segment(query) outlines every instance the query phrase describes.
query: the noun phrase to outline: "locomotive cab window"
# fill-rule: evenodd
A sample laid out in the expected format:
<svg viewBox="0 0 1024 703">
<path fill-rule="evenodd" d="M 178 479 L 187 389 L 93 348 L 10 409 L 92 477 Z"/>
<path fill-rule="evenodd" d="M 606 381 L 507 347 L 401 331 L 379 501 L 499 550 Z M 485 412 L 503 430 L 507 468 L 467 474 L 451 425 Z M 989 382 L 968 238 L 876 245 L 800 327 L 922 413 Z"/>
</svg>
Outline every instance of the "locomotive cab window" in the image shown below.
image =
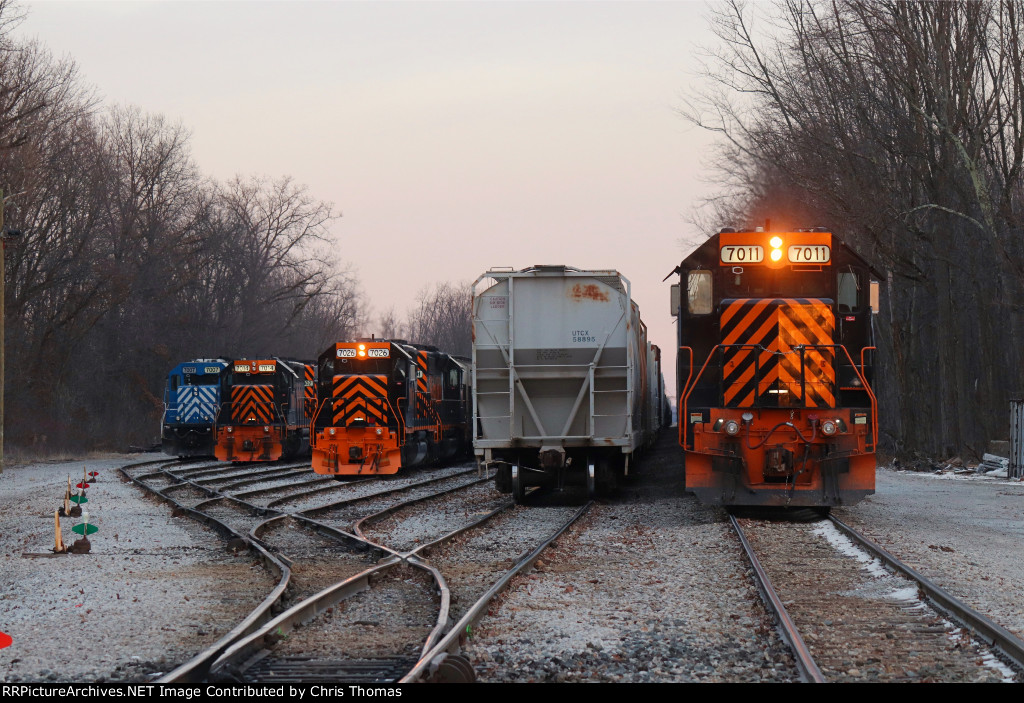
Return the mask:
<svg viewBox="0 0 1024 703">
<path fill-rule="evenodd" d="M 857 273 L 852 271 L 839 272 L 837 276 L 837 308 L 839 313 L 850 312 L 856 312 L 860 310 L 859 299 L 859 294 L 860 284 Z"/>
<path fill-rule="evenodd" d="M 688 273 L 687 290 L 688 311 L 694 315 L 704 315 L 712 313 L 712 274 L 710 270 L 693 270 Z"/>
</svg>

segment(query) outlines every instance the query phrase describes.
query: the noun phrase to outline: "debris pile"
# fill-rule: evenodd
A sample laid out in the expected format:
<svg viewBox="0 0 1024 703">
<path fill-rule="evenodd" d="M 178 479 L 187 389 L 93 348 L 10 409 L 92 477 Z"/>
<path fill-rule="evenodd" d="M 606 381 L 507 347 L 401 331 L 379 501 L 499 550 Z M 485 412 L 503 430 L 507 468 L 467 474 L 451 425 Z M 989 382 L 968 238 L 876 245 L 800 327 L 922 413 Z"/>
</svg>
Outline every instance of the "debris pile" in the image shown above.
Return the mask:
<svg viewBox="0 0 1024 703">
<path fill-rule="evenodd" d="M 1000 477 L 1004 478 L 1008 476 L 1009 459 L 992 454 L 985 453 L 977 469 L 977 472 L 996 477 Z"/>
</svg>

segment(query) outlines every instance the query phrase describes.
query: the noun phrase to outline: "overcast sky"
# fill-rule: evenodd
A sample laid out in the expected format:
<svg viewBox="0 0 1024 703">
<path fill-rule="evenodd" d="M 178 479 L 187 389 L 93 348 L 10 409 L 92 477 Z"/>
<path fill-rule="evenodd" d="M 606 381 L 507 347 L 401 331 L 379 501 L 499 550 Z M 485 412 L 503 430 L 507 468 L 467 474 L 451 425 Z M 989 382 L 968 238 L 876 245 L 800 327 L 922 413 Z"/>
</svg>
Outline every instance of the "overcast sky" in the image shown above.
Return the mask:
<svg viewBox="0 0 1024 703">
<path fill-rule="evenodd" d="M 712 43 L 701 2 L 110 2 L 24 2 L 29 14 L 18 30 L 23 37 L 36 37 L 58 55 L 70 55 L 107 103 L 131 104 L 182 122 L 191 132 L 192 156 L 203 173 L 222 180 L 238 175 L 291 176 L 343 215 L 331 229 L 342 259 L 354 267 L 375 313 L 394 306 L 404 318 L 421 289 L 440 280 L 471 281 L 490 267 L 561 263 L 581 268 L 615 268 L 628 278 L 653 342 L 665 350 L 665 376 L 672 389 L 675 339 L 666 275 L 686 254 L 679 242 L 699 237 L 687 220 L 705 186 L 702 159 L 711 137 L 690 127 L 675 112 L 696 70 L 697 45 Z"/>
</svg>

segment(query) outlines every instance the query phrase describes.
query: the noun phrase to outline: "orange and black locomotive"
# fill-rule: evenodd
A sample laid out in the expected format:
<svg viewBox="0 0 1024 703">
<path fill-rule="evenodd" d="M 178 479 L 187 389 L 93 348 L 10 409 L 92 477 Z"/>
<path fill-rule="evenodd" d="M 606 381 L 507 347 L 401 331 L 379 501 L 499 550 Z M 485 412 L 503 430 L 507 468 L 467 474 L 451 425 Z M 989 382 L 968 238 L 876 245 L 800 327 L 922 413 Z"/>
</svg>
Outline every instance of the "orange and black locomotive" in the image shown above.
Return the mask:
<svg viewBox="0 0 1024 703">
<path fill-rule="evenodd" d="M 704 503 L 727 505 L 806 506 L 827 510 L 831 505 L 852 504 L 874 492 L 877 406 L 872 387 L 874 355 L 873 312 L 877 311 L 878 277 L 867 263 L 833 234 L 821 229 L 773 233 L 759 229 L 751 231 L 722 230 L 699 247 L 676 268 L 681 283 L 673 288 L 673 310 L 678 322 L 677 384 L 679 409 L 679 441 L 685 450 L 685 487 Z"/>
<path fill-rule="evenodd" d="M 245 359 L 233 360 L 222 374 L 221 404 L 214 423 L 215 455 L 221 461 L 272 461 L 281 458 L 287 459 L 309 451 L 309 424 L 315 405 L 315 366 L 311 363 L 273 358 L 252 360 Z"/>
<path fill-rule="evenodd" d="M 467 453 L 471 447 L 469 408 L 469 362 L 438 351 L 435 347 L 409 344 L 401 340 L 371 340 L 340 342 L 327 349 L 318 359 L 318 408 L 313 421 L 311 439 L 314 471 L 321 474 L 346 475 L 393 474 L 403 467 L 413 467 L 450 460 Z"/>
</svg>

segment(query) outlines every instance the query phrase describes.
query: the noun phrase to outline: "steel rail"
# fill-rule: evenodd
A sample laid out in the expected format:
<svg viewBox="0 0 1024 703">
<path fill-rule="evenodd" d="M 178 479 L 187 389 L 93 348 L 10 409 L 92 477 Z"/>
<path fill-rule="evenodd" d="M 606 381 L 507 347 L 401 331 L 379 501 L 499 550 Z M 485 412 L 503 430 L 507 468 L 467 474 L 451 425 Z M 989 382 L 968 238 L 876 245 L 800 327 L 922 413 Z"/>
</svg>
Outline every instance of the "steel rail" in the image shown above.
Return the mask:
<svg viewBox="0 0 1024 703">
<path fill-rule="evenodd" d="M 443 481 L 467 474 L 477 472 L 475 467 L 455 472 L 441 477 L 435 477 L 413 483 L 360 496 L 346 498 L 330 503 L 301 511 L 296 511 L 296 514 L 302 514 L 308 516 L 316 515 L 340 508 L 362 501 L 367 501 L 380 497 L 401 492 Z"/>
<path fill-rule="evenodd" d="M 505 589 L 513 577 L 533 565 L 547 547 L 590 509 L 594 501 L 589 501 L 577 511 L 560 527 L 523 557 L 496 582 L 466 613 L 430 651 L 426 652 L 409 672 L 400 679 L 399 683 L 409 683 L 428 680 L 443 666 L 446 658 L 458 656 L 467 632 L 486 612 L 488 606 L 495 596 Z M 458 666 L 471 681 L 472 671 L 471 667 L 466 671 L 467 662 L 460 662 Z"/>
<path fill-rule="evenodd" d="M 362 531 L 362 526 L 366 523 L 371 522 L 410 506 L 468 488 L 491 480 L 486 478 L 480 478 L 439 492 L 417 497 L 395 505 L 390 506 L 370 515 L 364 516 L 352 524 L 352 532 L 363 541 L 373 544 Z"/>
<path fill-rule="evenodd" d="M 901 561 L 881 547 L 834 516 L 829 516 L 832 523 L 843 533 L 886 565 L 915 582 L 935 607 L 944 614 L 971 630 L 973 634 L 990 646 L 1000 652 L 1022 670 L 1024 670 L 1024 642 L 1004 628 L 953 596 Z"/>
<path fill-rule="evenodd" d="M 443 576 L 437 568 L 412 554 L 401 554 L 385 546 L 371 542 L 363 537 L 333 528 L 298 512 L 287 515 L 276 515 L 254 527 L 249 533 L 249 540 L 260 546 L 265 546 L 259 535 L 274 522 L 289 517 L 300 521 L 316 531 L 344 542 L 349 549 L 363 547 L 388 554 L 379 564 L 311 595 L 278 615 L 258 629 L 237 640 L 210 665 L 209 672 L 215 678 L 243 680 L 246 672 L 271 653 L 278 641 L 298 625 L 310 621 L 337 603 L 370 588 L 370 578 L 403 563 L 430 573 L 439 591 L 440 602 L 437 619 L 421 648 L 421 658 L 436 645 L 448 626 L 451 601 L 450 591 Z M 378 514 L 390 512 L 488 480 L 478 479 L 469 483 L 426 496 L 420 496 L 393 506 Z M 450 539 L 497 513 L 497 511 L 469 526 L 453 531 L 443 539 Z M 443 479 L 432 479 L 409 486 L 402 487 L 392 492 L 399 492 L 415 486 L 433 483 Z M 384 495 L 393 491 L 385 491 L 366 497 L 354 498 L 341 503 L 357 502 L 362 499 Z M 277 554 L 278 558 L 291 563 L 286 555 Z M 318 508 L 308 512 L 320 512 Z"/>
<path fill-rule="evenodd" d="M 812 657 L 809 650 L 775 590 L 768 576 L 754 552 L 735 516 L 730 515 L 730 521 L 736 533 L 755 574 L 755 581 L 764 603 L 775 616 L 782 636 L 792 651 L 802 682 L 825 683 L 825 678 Z"/>
<path fill-rule="evenodd" d="M 220 639 L 168 673 L 158 677 L 156 683 L 172 683 L 199 682 L 205 680 L 213 661 L 235 641 L 253 631 L 269 618 L 275 605 L 282 599 L 290 578 L 290 568 L 258 543 L 252 540 L 245 540 L 248 549 L 256 553 L 263 565 L 278 576 L 278 582 L 274 589 L 241 621 Z M 230 527 L 210 516 L 186 506 L 129 474 L 126 470 L 129 466 L 119 469 L 120 473 L 137 485 L 186 513 L 191 517 L 212 527 L 223 536 L 246 538 Z"/>
</svg>

